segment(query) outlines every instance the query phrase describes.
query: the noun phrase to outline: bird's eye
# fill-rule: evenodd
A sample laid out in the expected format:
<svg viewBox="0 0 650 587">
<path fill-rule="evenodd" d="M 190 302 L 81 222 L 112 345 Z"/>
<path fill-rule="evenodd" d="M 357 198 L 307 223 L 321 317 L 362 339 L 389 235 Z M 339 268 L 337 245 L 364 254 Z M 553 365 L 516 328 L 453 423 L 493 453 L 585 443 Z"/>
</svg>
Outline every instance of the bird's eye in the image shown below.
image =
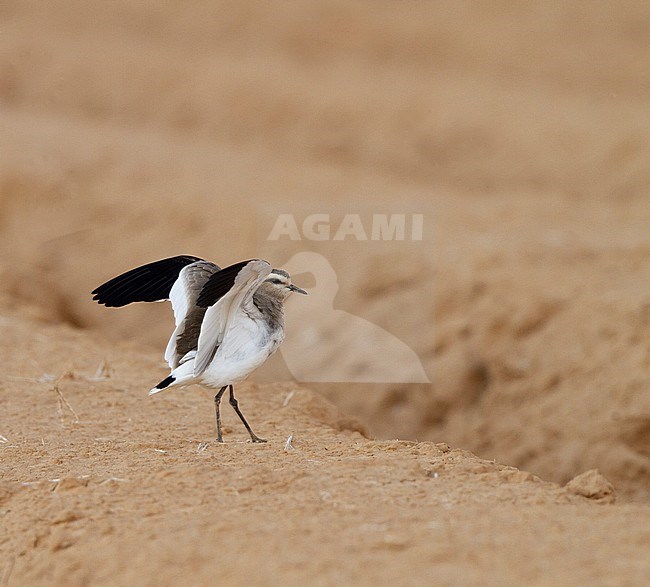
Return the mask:
<svg viewBox="0 0 650 587">
<path fill-rule="evenodd" d="M 278 278 L 274 278 L 269 280 L 268 281 L 274 284 L 282 284 L 281 280 L 277 279 Z"/>
</svg>

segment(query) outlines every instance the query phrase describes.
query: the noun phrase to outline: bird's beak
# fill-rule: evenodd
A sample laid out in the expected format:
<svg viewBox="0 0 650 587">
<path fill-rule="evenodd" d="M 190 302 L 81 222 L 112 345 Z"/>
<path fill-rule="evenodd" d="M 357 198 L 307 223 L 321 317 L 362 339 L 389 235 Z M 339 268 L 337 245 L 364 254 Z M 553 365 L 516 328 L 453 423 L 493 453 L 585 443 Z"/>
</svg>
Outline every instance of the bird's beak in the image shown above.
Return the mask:
<svg viewBox="0 0 650 587">
<path fill-rule="evenodd" d="M 304 290 L 292 284 L 288 286 L 289 288 L 292 292 L 296 292 L 304 295 L 308 295 L 308 293 Z"/>
</svg>

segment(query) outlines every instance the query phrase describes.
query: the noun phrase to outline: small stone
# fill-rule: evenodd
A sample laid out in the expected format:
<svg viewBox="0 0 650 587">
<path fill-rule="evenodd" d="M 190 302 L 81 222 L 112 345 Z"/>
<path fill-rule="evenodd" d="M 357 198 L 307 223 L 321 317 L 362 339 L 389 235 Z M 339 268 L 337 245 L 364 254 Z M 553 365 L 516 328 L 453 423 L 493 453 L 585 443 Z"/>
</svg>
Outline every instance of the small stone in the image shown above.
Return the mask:
<svg viewBox="0 0 650 587">
<path fill-rule="evenodd" d="M 566 484 L 566 489 L 571 493 L 595 500 L 601 503 L 613 503 L 615 500 L 615 491 L 613 486 L 596 468 L 585 472 L 575 477 Z"/>
</svg>

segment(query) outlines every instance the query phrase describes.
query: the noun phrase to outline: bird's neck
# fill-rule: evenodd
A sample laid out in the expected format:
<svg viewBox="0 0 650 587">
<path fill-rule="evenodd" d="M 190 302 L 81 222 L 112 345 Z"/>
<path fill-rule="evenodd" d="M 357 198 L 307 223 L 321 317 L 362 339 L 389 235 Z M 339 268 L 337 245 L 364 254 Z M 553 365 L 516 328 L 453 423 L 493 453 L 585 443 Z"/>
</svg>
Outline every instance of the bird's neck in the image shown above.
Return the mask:
<svg viewBox="0 0 650 587">
<path fill-rule="evenodd" d="M 262 283 L 253 296 L 253 302 L 263 317 L 268 323 L 271 329 L 280 328 L 284 326 L 284 301 L 285 297 L 273 285 Z"/>
</svg>

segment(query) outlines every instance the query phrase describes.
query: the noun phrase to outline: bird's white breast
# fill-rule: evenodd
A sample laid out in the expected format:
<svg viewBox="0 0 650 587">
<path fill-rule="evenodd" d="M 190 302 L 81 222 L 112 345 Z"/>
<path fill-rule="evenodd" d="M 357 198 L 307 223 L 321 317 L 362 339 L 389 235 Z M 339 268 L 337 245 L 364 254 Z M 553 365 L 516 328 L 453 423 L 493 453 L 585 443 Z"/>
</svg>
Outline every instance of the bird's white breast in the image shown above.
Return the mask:
<svg viewBox="0 0 650 587">
<path fill-rule="evenodd" d="M 278 348 L 284 337 L 283 328 L 272 332 L 265 321 L 253 318 L 243 312 L 239 312 L 233 320 L 226 334 L 213 359 L 201 377 L 202 383 L 214 387 L 219 387 L 240 381 L 263 364 L 270 355 Z"/>
</svg>

